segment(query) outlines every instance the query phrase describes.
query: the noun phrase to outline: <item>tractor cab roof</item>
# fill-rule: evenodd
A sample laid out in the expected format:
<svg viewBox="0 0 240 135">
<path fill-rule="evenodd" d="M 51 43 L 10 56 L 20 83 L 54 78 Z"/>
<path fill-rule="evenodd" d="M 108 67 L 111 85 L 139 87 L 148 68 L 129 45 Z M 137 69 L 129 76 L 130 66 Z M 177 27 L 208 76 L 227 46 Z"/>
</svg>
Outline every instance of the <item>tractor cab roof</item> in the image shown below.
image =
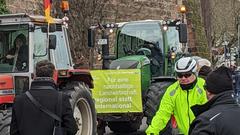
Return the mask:
<svg viewBox="0 0 240 135">
<path fill-rule="evenodd" d="M 177 26 L 175 25 L 180 23 L 180 20 L 176 19 L 177 20 L 154 20 L 148 19 L 146 20 L 141 20 L 135 21 L 125 22 L 121 22 L 117 23 L 118 27 L 121 27 L 126 24 L 130 24 L 145 23 L 152 23 L 150 22 L 155 23 L 157 23 L 155 22 L 162 24 L 160 25 L 167 24 L 169 26 Z"/>
<path fill-rule="evenodd" d="M 30 15 L 26 13 L 19 13 L 17 14 L 8 14 L 0 15 L 0 25 L 3 24 L 11 24 L 26 23 L 30 22 L 37 23 L 47 23 L 46 17 L 45 16 L 37 15 Z M 60 19 L 53 18 L 53 23 L 61 24 L 64 22 L 62 21 L 64 20 Z"/>
</svg>

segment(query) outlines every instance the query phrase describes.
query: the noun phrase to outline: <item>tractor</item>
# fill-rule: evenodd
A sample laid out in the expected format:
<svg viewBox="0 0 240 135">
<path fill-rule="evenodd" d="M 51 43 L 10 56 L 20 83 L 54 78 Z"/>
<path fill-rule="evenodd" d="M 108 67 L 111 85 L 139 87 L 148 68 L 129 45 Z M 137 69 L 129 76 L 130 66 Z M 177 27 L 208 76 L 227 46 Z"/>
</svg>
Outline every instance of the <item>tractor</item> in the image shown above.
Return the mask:
<svg viewBox="0 0 240 135">
<path fill-rule="evenodd" d="M 96 75 L 92 78 L 99 78 L 99 75 L 108 73 L 114 69 L 116 73 L 119 70 L 129 70 L 136 69 L 140 70 L 140 81 L 141 111 L 135 112 L 127 111 L 123 112 L 111 111 L 111 107 L 109 112 L 104 111 L 104 113 L 98 111 L 98 100 L 95 99 L 98 119 L 98 134 L 101 135 L 105 133 L 105 126 L 108 126 L 113 132 L 122 133 L 133 132 L 139 129 L 143 117 L 147 117 L 147 124 L 149 125 L 156 111 L 158 110 L 161 99 L 165 91 L 169 85 L 176 81 L 174 70 L 174 65 L 176 60 L 185 55 L 184 47 L 186 46 L 187 38 L 187 25 L 180 20 L 144 20 L 142 21 L 134 21 L 121 23 L 107 24 L 102 24 L 94 25 L 89 28 L 88 43 L 89 47 L 94 47 L 96 43 L 100 51 L 100 55 L 102 59 L 102 67 L 101 72 Z M 107 101 L 115 102 L 114 98 L 102 98 L 101 102 L 109 100 Z M 108 80 L 104 78 L 94 80 L 94 86 L 97 81 Z M 110 50 L 112 45 L 114 49 L 113 54 Z M 115 32 L 113 38 L 110 35 Z M 110 92 L 113 93 L 114 89 Z M 100 36 L 96 36 L 100 33 Z M 131 92 L 131 89 L 127 90 Z M 109 40 L 113 39 L 113 41 Z"/>
<path fill-rule="evenodd" d="M 78 125 L 78 129 L 77 135 L 96 135 L 97 125 L 97 119 L 94 102 L 90 88 L 94 88 L 92 77 L 88 69 L 75 69 L 75 67 L 71 57 L 67 26 L 65 21 L 66 19 L 53 18 L 51 23 L 48 23 L 45 16 L 29 15 L 25 13 L 21 13 L 17 14 L 6 14 L 0 16 L 0 54 L 1 58 L 0 65 L 0 135 L 9 135 L 9 128 L 11 119 L 12 107 L 15 96 L 23 93 L 28 90 L 34 77 L 36 62 L 43 60 L 49 60 L 55 65 L 57 74 L 54 78 L 58 86 L 59 90 L 65 94 L 69 95 L 71 104 L 73 109 L 74 117 Z M 26 37 L 27 52 L 23 55 L 28 59 L 23 63 L 16 62 L 23 56 L 15 55 L 12 62 L 7 62 L 6 57 L 10 49 L 14 47 L 14 40 L 20 33 Z"/>
</svg>

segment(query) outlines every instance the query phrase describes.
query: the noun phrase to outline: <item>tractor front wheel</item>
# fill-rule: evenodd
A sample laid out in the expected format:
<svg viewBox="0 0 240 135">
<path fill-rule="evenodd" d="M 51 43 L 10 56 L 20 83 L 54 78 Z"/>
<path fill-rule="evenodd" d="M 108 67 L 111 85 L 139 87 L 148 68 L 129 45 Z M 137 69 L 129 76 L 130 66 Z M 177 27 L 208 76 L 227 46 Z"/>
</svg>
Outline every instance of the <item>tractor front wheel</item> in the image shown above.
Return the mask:
<svg viewBox="0 0 240 135">
<path fill-rule="evenodd" d="M 152 119 L 157 111 L 158 111 L 161 100 L 166 90 L 171 83 L 172 85 L 172 82 L 158 82 L 160 83 L 155 83 L 151 84 L 151 85 L 148 90 L 147 96 L 145 104 L 145 108 L 144 112 L 146 117 L 147 117 L 147 124 L 150 125 L 152 120 Z M 164 130 L 159 133 L 162 135 L 166 135 L 171 134 L 172 131 L 171 122 L 169 121 Z"/>
<path fill-rule="evenodd" d="M 151 85 L 148 90 L 146 99 L 145 103 L 145 107 L 144 111 L 145 115 L 147 118 L 147 123 L 149 126 L 153 117 L 157 111 L 159 107 L 160 103 L 161 100 L 166 90 L 171 83 L 172 85 L 172 82 L 157 82 L 159 83 L 155 83 L 151 84 Z"/>
<path fill-rule="evenodd" d="M 86 84 L 82 82 L 73 82 L 68 84 L 67 85 L 67 90 L 65 91 L 64 92 L 68 94 L 71 98 L 70 97 L 70 102 L 72 106 L 75 120 L 76 120 L 78 127 L 79 130 L 78 131 L 76 135 L 96 135 L 96 128 L 97 130 L 96 121 L 97 123 L 96 117 L 97 119 L 96 115 L 95 106 L 91 95 L 90 90 Z"/>
</svg>

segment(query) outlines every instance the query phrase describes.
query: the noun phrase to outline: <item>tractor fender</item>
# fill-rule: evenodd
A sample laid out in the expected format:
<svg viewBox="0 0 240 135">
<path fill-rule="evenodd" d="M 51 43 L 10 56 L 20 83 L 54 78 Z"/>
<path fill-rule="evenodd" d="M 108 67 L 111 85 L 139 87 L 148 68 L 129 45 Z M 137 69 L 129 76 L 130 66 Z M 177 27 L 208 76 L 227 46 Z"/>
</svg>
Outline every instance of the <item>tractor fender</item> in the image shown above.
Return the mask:
<svg viewBox="0 0 240 135">
<path fill-rule="evenodd" d="M 88 86 L 83 82 L 73 81 L 71 81 L 67 83 L 65 89 L 63 89 L 63 93 L 67 94 L 70 98 L 70 102 L 72 106 L 74 117 L 78 126 L 78 130 L 79 129 L 76 135 L 96 135 L 97 129 L 97 117 L 95 107 L 94 100 L 92 97 L 92 96 L 91 92 Z"/>
<path fill-rule="evenodd" d="M 15 95 L 13 80 L 13 76 L 9 75 L 0 75 L 0 104 L 10 103 L 14 103 L 13 102 Z"/>
<path fill-rule="evenodd" d="M 68 70 L 67 77 L 61 77 L 57 79 L 62 81 L 60 82 L 70 82 L 74 81 L 83 82 L 88 85 L 89 88 L 93 88 L 94 87 L 92 75 L 91 76 L 90 70 L 86 69 L 71 69 L 73 70 Z"/>
</svg>

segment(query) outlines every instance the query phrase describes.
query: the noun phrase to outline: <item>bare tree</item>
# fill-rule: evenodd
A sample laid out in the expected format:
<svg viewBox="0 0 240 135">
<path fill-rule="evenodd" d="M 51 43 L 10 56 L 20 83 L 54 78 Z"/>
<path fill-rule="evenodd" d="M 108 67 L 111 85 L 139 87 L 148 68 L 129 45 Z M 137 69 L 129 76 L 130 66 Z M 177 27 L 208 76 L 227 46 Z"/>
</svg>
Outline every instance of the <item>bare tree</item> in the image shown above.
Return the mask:
<svg viewBox="0 0 240 135">
<path fill-rule="evenodd" d="M 236 41 L 237 33 L 236 29 L 237 17 L 240 13 L 240 1 L 238 0 L 211 0 L 213 1 L 205 0 L 201 0 L 202 15 L 204 22 L 205 27 L 205 31 L 207 36 L 208 43 L 210 48 L 214 47 L 214 48 L 218 47 L 222 48 L 223 38 L 224 40 L 223 36 L 229 43 L 229 45 L 232 45 Z M 215 49 L 213 50 L 218 50 L 216 54 L 213 55 L 218 55 L 222 53 L 223 53 L 222 49 Z M 211 57 L 214 58 L 218 58 L 215 56 Z M 217 59 L 214 60 L 217 61 Z"/>
<path fill-rule="evenodd" d="M 74 61 L 77 65 L 82 66 L 88 67 L 89 65 L 89 61 L 90 55 L 92 50 L 87 46 L 87 31 L 90 26 L 99 22 L 102 22 L 103 16 L 104 18 L 103 11 L 103 10 L 106 4 L 109 0 L 69 0 L 70 4 L 69 23 L 69 32 L 70 42 L 72 53 L 72 55 L 74 59 Z"/>
<path fill-rule="evenodd" d="M 71 52 L 74 62 L 76 65 L 81 67 L 83 66 L 88 68 L 89 66 L 89 59 L 91 59 L 91 55 L 93 52 L 93 50 L 87 46 L 87 33 L 88 29 L 91 25 L 96 24 L 103 21 L 104 15 L 104 9 L 106 5 L 110 0 L 69 0 L 70 11 L 67 15 L 69 18 L 69 33 L 68 33 L 70 41 Z M 61 12 L 61 1 L 53 1 L 52 6 L 51 15 L 54 17 L 61 18 L 65 15 Z M 37 2 L 36 4 L 40 10 L 40 14 L 44 15 L 43 2 Z"/>
</svg>

